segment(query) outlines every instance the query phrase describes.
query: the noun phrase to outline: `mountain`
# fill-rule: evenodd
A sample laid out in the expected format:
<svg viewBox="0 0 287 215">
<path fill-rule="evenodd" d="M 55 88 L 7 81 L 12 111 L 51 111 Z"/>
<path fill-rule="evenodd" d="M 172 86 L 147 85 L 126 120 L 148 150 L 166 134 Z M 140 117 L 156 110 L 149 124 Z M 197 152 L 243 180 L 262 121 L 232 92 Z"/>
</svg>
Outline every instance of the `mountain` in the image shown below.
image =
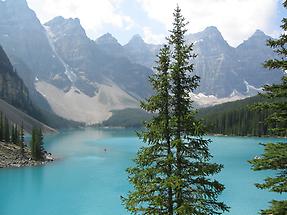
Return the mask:
<svg viewBox="0 0 287 215">
<path fill-rule="evenodd" d="M 105 34 L 94 41 L 87 37 L 86 33 L 79 19 L 66 19 L 62 17 L 57 17 L 43 25 L 39 21 L 36 15 L 28 6 L 25 0 L 7 0 L 0 2 L 0 42 L 11 60 L 13 66 L 28 88 L 31 100 L 38 106 L 48 111 L 52 111 L 64 118 L 92 124 L 101 122 L 111 116 L 113 110 L 119 110 L 127 108 L 137 108 L 140 100 L 144 99 L 153 93 L 147 77 L 152 75 L 157 53 L 162 45 L 147 44 L 139 35 L 134 35 L 128 43 L 122 46 L 113 35 L 109 33 Z M 217 27 L 207 27 L 204 31 L 186 36 L 189 43 L 193 41 L 195 52 L 199 56 L 194 60 L 195 66 L 195 73 L 201 77 L 200 86 L 193 96 L 199 99 L 201 104 L 205 106 L 253 95 L 259 91 L 262 85 L 279 81 L 283 73 L 279 71 L 275 72 L 269 72 L 261 66 L 265 59 L 276 57 L 270 48 L 265 46 L 266 39 L 270 38 L 262 32 L 258 31 L 236 48 L 231 47 L 224 39 Z"/>
<path fill-rule="evenodd" d="M 25 128 L 28 132 L 30 131 L 32 126 L 40 125 L 43 129 L 48 131 L 47 128 L 48 126 L 45 127 L 43 123 L 47 124 L 52 127 L 57 128 L 66 128 L 75 126 L 79 126 L 79 123 L 72 122 L 62 118 L 48 111 L 42 110 L 37 107 L 33 103 L 30 98 L 28 89 L 13 67 L 8 57 L 0 45 L 0 101 L 0 109 L 10 120 L 20 125 L 22 120 L 23 121 Z"/>
<path fill-rule="evenodd" d="M 127 56 L 118 57 L 111 53 L 103 50 L 101 45 L 94 41 L 90 40 L 87 36 L 78 19 L 65 19 L 61 17 L 56 18 L 42 26 L 35 14 L 28 6 L 25 0 L 7 0 L 0 2 L 0 42 L 7 53 L 18 73 L 23 79 L 25 83 L 29 88 L 31 98 L 35 103 L 48 111 L 52 110 L 56 113 L 68 119 L 72 119 L 84 122 L 93 123 L 105 119 L 111 115 L 110 109 L 119 109 L 138 106 L 138 100 L 149 96 L 152 92 L 151 88 L 148 82 L 148 76 L 152 74 L 152 70 L 143 66 L 130 61 Z M 107 45 L 100 41 L 103 46 Z"/>
<path fill-rule="evenodd" d="M 191 44 L 191 42 L 195 43 L 194 52 L 198 55 L 194 62 L 195 64 L 195 73 L 200 76 L 201 80 L 200 82 L 200 86 L 197 91 L 202 93 L 206 95 L 213 95 L 219 97 L 227 97 L 235 90 L 239 92 L 244 91 L 244 86 L 241 85 L 242 81 L 241 79 L 235 71 L 237 63 L 234 54 L 234 50 L 224 39 L 219 31 L 216 27 L 207 27 L 204 31 L 194 34 L 189 35 L 187 39 Z"/>
<path fill-rule="evenodd" d="M 195 93 L 207 96 L 213 96 L 217 99 L 233 99 L 256 95 L 260 91 L 262 86 L 267 83 L 274 83 L 279 81 L 284 72 L 276 71 L 270 72 L 262 66 L 264 61 L 271 58 L 275 58 L 276 56 L 270 47 L 266 46 L 266 40 L 271 38 L 258 29 L 251 37 L 236 48 L 232 47 L 226 42 L 218 29 L 213 26 L 209 26 L 201 32 L 187 35 L 187 39 L 188 43 L 194 43 L 194 51 L 197 55 L 194 61 L 195 67 L 195 73 L 201 77 L 200 85 Z M 160 47 L 145 43 L 138 34 L 132 38 L 128 44 L 124 46 L 129 57 L 133 61 L 152 68 L 155 57 Z"/>
<path fill-rule="evenodd" d="M 27 88 L 23 82 L 15 71 L 2 47 L 0 45 L 0 98 L 4 100 L 14 106 L 22 110 L 27 112 L 31 112 L 34 111 L 31 102 L 29 98 L 29 93 Z"/>
<path fill-rule="evenodd" d="M 0 45 L 0 111 L 11 121 L 19 125 L 23 122 L 24 127 L 26 131 L 31 132 L 33 126 L 37 126 L 41 127 L 45 131 L 49 132 L 53 131 L 53 129 L 36 120 L 28 115 L 28 114 L 36 116 L 40 116 L 41 114 L 35 107 L 32 103 L 29 97 L 29 92 L 27 88 L 22 80 L 18 75 L 11 64 L 8 57 Z"/>
<path fill-rule="evenodd" d="M 262 66 L 263 62 L 268 59 L 276 57 L 272 49 L 266 46 L 266 40 L 271 38 L 260 31 L 256 31 L 251 37 L 236 48 L 231 47 L 224 39 L 219 31 L 216 27 L 209 27 L 200 33 L 188 35 L 188 41 L 195 43 L 195 53 L 199 54 L 195 61 L 195 71 L 201 78 L 201 82 L 198 91 L 204 94 L 216 96 L 220 98 L 232 95 L 243 96 L 251 96 L 257 94 L 262 86 L 267 83 L 271 83 L 278 82 L 284 73 L 279 71 L 275 72 L 270 72 Z"/>
<path fill-rule="evenodd" d="M 89 39 L 80 23 L 79 19 L 65 19 L 62 17 L 57 17 L 45 24 L 46 32 L 47 30 L 50 43 L 56 55 L 65 66 L 67 75 L 72 84 L 70 88 L 62 92 L 54 86 L 44 81 L 38 81 L 36 84 L 37 90 L 43 95 L 47 95 L 47 99 L 53 110 L 60 115 L 70 119 L 91 123 L 99 122 L 109 117 L 112 109 L 121 109 L 131 107 L 138 107 L 138 100 L 147 97 L 152 93 L 151 88 L 148 82 L 148 76 L 152 74 L 152 70 L 138 64 L 131 62 L 127 57 L 113 54 L 116 52 L 110 52 L 110 48 L 121 49 L 120 45 L 117 42 L 111 35 L 107 34 L 95 41 Z M 66 106 L 70 107 L 68 112 Z"/>
<path fill-rule="evenodd" d="M 125 58 L 126 57 L 123 46 L 122 46 L 112 34 L 108 33 L 106 33 L 100 37 L 95 41 L 97 45 L 97 47 L 101 49 L 101 51 L 105 53 L 106 54 L 116 57 L 121 57 Z"/>
<path fill-rule="evenodd" d="M 257 89 L 263 85 L 278 82 L 279 78 L 283 75 L 280 71 L 271 71 L 263 68 L 263 63 L 268 59 L 276 57 L 274 53 L 270 47 L 266 46 L 266 41 L 271 38 L 263 32 L 257 29 L 256 31 L 251 37 L 236 48 L 236 57 L 239 63 L 236 71 L 248 84 L 256 87 Z"/>
<path fill-rule="evenodd" d="M 131 39 L 124 47 L 125 53 L 131 61 L 145 66 L 151 68 L 155 65 L 155 60 L 158 53 L 161 47 L 161 45 L 157 45 L 149 44 L 145 43 L 145 42 L 140 35 L 136 34 Z"/>
<path fill-rule="evenodd" d="M 29 74 L 33 79 L 48 80 L 56 86 L 63 88 L 69 86 L 69 82 L 66 76 L 64 75 L 65 69 L 61 62 L 56 57 L 50 45 L 44 28 L 41 24 L 36 15 L 28 6 L 26 0 L 8 0 L 4 1 L 0 1 L 0 42 L 12 63 L 12 64 L 17 63 L 17 58 L 24 62 L 30 70 L 32 74 Z M 24 72 L 19 71 L 19 73 L 24 79 L 26 74 L 23 74 Z"/>
</svg>

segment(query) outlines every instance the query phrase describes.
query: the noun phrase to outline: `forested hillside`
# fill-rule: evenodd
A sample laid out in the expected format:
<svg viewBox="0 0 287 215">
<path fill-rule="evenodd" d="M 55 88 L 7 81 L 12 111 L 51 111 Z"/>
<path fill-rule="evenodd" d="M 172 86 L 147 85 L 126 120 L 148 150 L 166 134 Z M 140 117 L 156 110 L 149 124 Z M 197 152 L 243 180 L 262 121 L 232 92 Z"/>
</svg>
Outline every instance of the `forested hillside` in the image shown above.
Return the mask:
<svg viewBox="0 0 287 215">
<path fill-rule="evenodd" d="M 113 127 L 138 128 L 143 126 L 144 122 L 145 121 L 150 120 L 153 116 L 153 115 L 141 109 L 137 109 L 129 108 L 128 109 L 120 110 L 116 110 L 112 112 L 114 114 L 107 120 L 105 121 L 100 125 L 108 127 Z"/>
<path fill-rule="evenodd" d="M 232 102 L 227 103 L 215 106 L 202 109 L 198 110 L 198 117 L 203 119 L 203 121 L 208 128 L 209 133 L 216 134 L 230 135 L 247 136 L 263 136 L 269 134 L 267 130 L 267 125 L 265 121 L 269 114 L 268 111 L 260 111 L 252 109 L 252 105 L 258 102 L 263 102 L 264 100 L 262 97 L 257 96 L 249 98 L 243 100 Z"/>
</svg>

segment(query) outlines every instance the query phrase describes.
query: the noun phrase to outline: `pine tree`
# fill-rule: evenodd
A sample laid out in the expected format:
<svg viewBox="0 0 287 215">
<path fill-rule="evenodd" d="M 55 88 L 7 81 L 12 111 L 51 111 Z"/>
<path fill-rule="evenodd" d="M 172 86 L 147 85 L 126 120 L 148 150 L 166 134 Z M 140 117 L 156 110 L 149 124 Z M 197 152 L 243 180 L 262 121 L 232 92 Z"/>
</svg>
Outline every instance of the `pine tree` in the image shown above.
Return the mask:
<svg viewBox="0 0 287 215">
<path fill-rule="evenodd" d="M 258 158 L 254 159 L 251 162 L 253 170 L 257 171 L 266 170 L 274 170 L 278 173 L 275 176 L 266 178 L 264 183 L 255 185 L 261 189 L 266 189 L 273 192 L 282 193 L 287 193 L 287 142 L 281 142 L 279 143 L 269 143 L 264 145 L 265 149 L 263 155 Z M 257 109 L 262 110 L 269 110 L 273 112 L 267 119 L 268 128 L 274 135 L 287 136 L 287 78 L 286 73 L 282 78 L 282 82 L 279 84 L 268 85 L 264 86 L 265 94 L 261 95 L 269 99 L 269 102 L 261 103 L 256 106 Z M 277 39 L 268 40 L 267 44 L 282 58 L 272 59 L 265 62 L 265 67 L 272 69 L 280 69 L 287 72 L 287 60 L 286 62 L 287 52 L 286 48 L 287 42 L 287 37 L 286 33 L 284 33 Z M 264 215 L 270 214 L 277 215 L 287 215 L 287 200 L 279 201 L 273 200 L 269 209 L 260 211 Z M 281 26 L 284 32 L 287 31 L 287 18 L 283 18 Z M 287 9 L 287 1 L 284 1 L 283 5 Z"/>
<path fill-rule="evenodd" d="M 131 175 L 130 180 L 132 184 L 134 184 L 136 191 L 130 194 L 128 198 L 123 199 L 127 209 L 135 213 L 140 211 L 144 214 L 161 214 L 159 213 L 173 214 L 174 206 L 173 208 L 174 199 L 173 201 L 174 196 L 171 185 L 172 181 L 172 165 L 173 155 L 171 151 L 170 126 L 170 116 L 169 112 L 170 98 L 169 92 L 170 84 L 169 82 L 170 78 L 168 73 L 169 65 L 169 46 L 164 46 L 161 50 L 158 59 L 158 67 L 156 67 L 157 73 L 150 78 L 150 80 L 156 92 L 154 96 L 150 97 L 147 102 L 141 104 L 143 108 L 148 111 L 157 114 L 150 122 L 146 123 L 147 131 L 140 134 L 139 135 L 144 141 L 149 143 L 151 147 L 144 148 L 138 152 L 138 155 L 136 160 L 137 167 L 128 169 L 128 171 Z M 141 201 L 149 204 L 146 207 L 138 208 Z M 160 164 L 158 161 L 160 157 L 163 158 Z M 165 158 L 169 156 L 170 162 Z M 161 173 L 162 177 L 158 177 Z"/>
<path fill-rule="evenodd" d="M 196 56 L 193 52 L 193 44 L 189 45 L 185 43 L 186 23 L 179 7 L 177 7 L 174 13 L 174 21 L 170 36 L 168 39 L 169 45 L 162 48 L 158 57 L 158 62 L 157 73 L 151 77 L 151 83 L 156 94 L 142 104 L 144 110 L 158 114 L 150 122 L 146 123 L 146 130 L 139 135 L 142 139 L 148 145 L 140 150 L 135 160 L 136 166 L 128 169 L 129 179 L 134 187 L 134 191 L 130 192 L 127 198 L 123 198 L 123 202 L 128 210 L 134 214 L 166 214 L 171 215 L 176 214 L 180 215 L 193 214 L 220 214 L 229 209 L 224 203 L 217 200 L 219 194 L 224 190 L 224 186 L 215 180 L 211 179 L 211 176 L 219 172 L 223 166 L 213 163 L 209 163 L 211 156 L 208 149 L 208 145 L 210 141 L 203 138 L 204 133 L 204 129 L 200 121 L 195 120 L 195 111 L 192 106 L 192 101 L 190 100 L 189 93 L 195 90 L 198 85 L 199 77 L 192 74 L 193 70 L 193 65 L 190 61 Z"/>
<path fill-rule="evenodd" d="M 36 152 L 36 128 L 33 128 L 32 131 L 30 145 L 31 150 L 32 158 L 36 160 L 37 157 Z"/>
<path fill-rule="evenodd" d="M 24 128 L 23 123 L 22 121 L 20 130 L 19 135 L 19 142 L 21 151 L 21 155 L 24 156 Z"/>
<path fill-rule="evenodd" d="M 38 146 L 37 151 L 38 149 L 38 155 L 39 159 L 43 159 L 44 148 L 44 144 L 43 139 L 44 139 L 41 127 L 38 131 Z"/>
<path fill-rule="evenodd" d="M 16 140 L 15 139 L 15 125 L 13 124 L 11 124 L 11 143 L 15 144 Z"/>
<path fill-rule="evenodd" d="M 11 142 L 10 141 L 10 133 L 9 122 L 7 118 L 5 116 L 4 125 L 4 141 L 7 143 Z"/>
<path fill-rule="evenodd" d="M 33 128 L 32 133 L 32 138 L 30 144 L 31 142 L 31 150 L 32 156 L 34 160 L 42 160 L 43 158 L 43 150 L 44 152 L 43 143 L 43 137 L 42 130 L 37 128 Z"/>
<path fill-rule="evenodd" d="M 0 140 L 1 142 L 4 138 L 4 127 L 3 118 L 3 114 L 4 113 L 0 112 Z"/>
</svg>

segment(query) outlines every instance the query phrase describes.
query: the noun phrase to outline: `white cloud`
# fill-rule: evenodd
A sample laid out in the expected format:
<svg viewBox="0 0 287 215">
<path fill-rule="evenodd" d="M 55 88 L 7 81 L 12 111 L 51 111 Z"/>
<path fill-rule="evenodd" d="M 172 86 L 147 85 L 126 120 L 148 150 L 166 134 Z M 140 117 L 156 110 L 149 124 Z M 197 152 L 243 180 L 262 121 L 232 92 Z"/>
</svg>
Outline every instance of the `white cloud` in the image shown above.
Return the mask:
<svg viewBox="0 0 287 215">
<path fill-rule="evenodd" d="M 178 3 L 184 15 L 190 23 L 188 27 L 190 32 L 197 32 L 202 30 L 208 26 L 217 26 L 222 33 L 224 37 L 231 45 L 236 46 L 253 34 L 256 29 L 260 29 L 268 33 L 272 34 L 274 30 L 271 25 L 270 21 L 276 14 L 276 5 L 278 0 L 199 0 L 137 0 L 142 6 L 150 18 L 158 21 L 164 24 L 168 30 L 171 28 L 172 18 L 172 13 L 177 3 Z"/>
<path fill-rule="evenodd" d="M 165 35 L 163 34 L 154 34 L 150 28 L 146 26 L 144 27 L 143 28 L 143 35 L 144 33 L 143 37 L 145 42 L 153 44 L 160 44 L 164 41 L 165 37 Z"/>
<path fill-rule="evenodd" d="M 36 12 L 39 19 L 44 23 L 57 16 L 62 16 L 66 18 L 80 18 L 81 23 L 86 30 L 88 35 L 94 38 L 98 36 L 102 33 L 103 28 L 107 25 L 112 25 L 112 26 L 128 30 L 134 25 L 132 18 L 128 16 L 121 13 L 120 9 L 120 5 L 123 0 L 62 0 L 27 0 L 30 7 Z"/>
</svg>

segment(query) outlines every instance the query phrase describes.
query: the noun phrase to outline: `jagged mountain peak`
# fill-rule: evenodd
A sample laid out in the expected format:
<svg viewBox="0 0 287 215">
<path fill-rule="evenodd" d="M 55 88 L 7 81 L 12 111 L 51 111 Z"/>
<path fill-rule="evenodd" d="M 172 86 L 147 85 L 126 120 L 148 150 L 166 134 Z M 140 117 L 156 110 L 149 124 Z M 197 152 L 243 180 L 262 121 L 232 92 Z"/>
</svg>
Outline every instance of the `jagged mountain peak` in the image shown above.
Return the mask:
<svg viewBox="0 0 287 215">
<path fill-rule="evenodd" d="M 54 18 L 46 23 L 44 24 L 47 26 L 52 26 L 67 25 L 71 25 L 75 27 L 82 27 L 80 21 L 80 19 L 76 18 L 69 18 L 67 19 L 61 16 L 58 16 Z"/>
<path fill-rule="evenodd" d="M 258 29 L 257 29 L 252 36 L 253 37 L 258 37 L 261 36 L 259 37 L 265 36 L 263 37 L 268 37 L 262 30 Z"/>
<path fill-rule="evenodd" d="M 65 20 L 66 19 L 62 16 L 58 16 L 54 18 L 46 23 L 44 24 L 47 25 L 53 25 L 63 23 Z"/>
<path fill-rule="evenodd" d="M 250 37 L 241 44 L 238 47 L 239 51 L 240 50 L 245 47 L 249 47 L 250 51 L 251 51 L 252 48 L 254 51 L 261 47 L 261 48 L 266 49 L 270 49 L 266 46 L 266 41 L 271 38 L 271 37 L 267 35 L 262 31 L 258 29 L 250 36 Z"/>
<path fill-rule="evenodd" d="M 140 45 L 145 44 L 145 42 L 142 37 L 138 34 L 135 34 L 130 40 L 127 45 L 131 44 L 136 45 Z"/>
<path fill-rule="evenodd" d="M 200 34 L 202 38 L 209 38 L 209 39 L 213 38 L 219 40 L 224 40 L 224 39 L 221 33 L 218 29 L 218 28 L 214 26 L 210 26 L 206 28 L 203 31 L 198 33 L 199 34 Z"/>
<path fill-rule="evenodd" d="M 208 41 L 212 43 L 213 44 L 220 44 L 226 47 L 229 47 L 228 43 L 225 41 L 221 33 L 218 29 L 217 27 L 213 26 L 209 26 L 202 31 L 197 33 L 191 34 L 187 36 L 187 40 L 191 42 L 197 42 L 201 41 L 201 42 L 205 41 L 206 42 Z"/>
<path fill-rule="evenodd" d="M 87 37 L 84 28 L 81 26 L 80 19 L 76 18 L 69 18 L 67 19 L 61 16 L 58 16 L 46 23 L 44 25 L 49 28 L 53 31 L 54 36 L 58 36 L 60 37 L 65 36 L 69 36 L 76 37 L 74 36 L 81 37 Z"/>
<path fill-rule="evenodd" d="M 251 35 L 251 37 L 247 40 L 267 40 L 267 39 L 271 37 L 267 35 L 262 31 L 258 29 Z"/>
<path fill-rule="evenodd" d="M 220 35 L 220 32 L 216 26 L 210 26 L 206 27 L 203 31 L 204 32 L 215 33 L 219 33 Z"/>
<path fill-rule="evenodd" d="M 119 44 L 117 39 L 110 33 L 109 32 L 99 37 L 96 41 L 97 44 L 106 44 L 104 45 L 113 44 Z"/>
</svg>

